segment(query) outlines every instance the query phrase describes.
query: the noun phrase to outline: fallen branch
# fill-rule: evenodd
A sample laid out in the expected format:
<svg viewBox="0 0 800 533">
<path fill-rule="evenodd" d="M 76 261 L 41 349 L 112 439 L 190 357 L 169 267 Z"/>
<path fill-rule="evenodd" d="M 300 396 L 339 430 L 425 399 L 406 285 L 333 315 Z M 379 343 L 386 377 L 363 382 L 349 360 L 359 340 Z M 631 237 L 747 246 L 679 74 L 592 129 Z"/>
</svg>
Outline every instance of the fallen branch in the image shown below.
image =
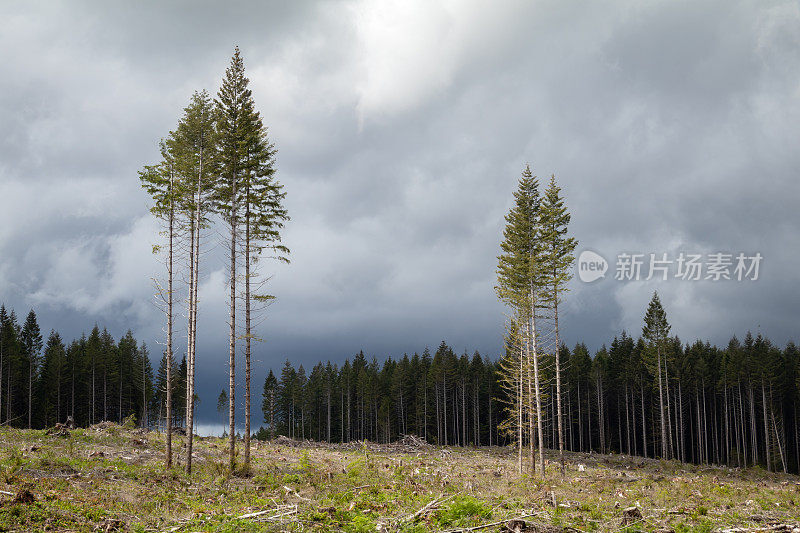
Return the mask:
<svg viewBox="0 0 800 533">
<path fill-rule="evenodd" d="M 410 522 L 414 522 L 428 513 L 434 510 L 442 503 L 454 497 L 456 495 L 451 495 L 447 497 L 440 495 L 440 496 L 431 501 L 414 513 L 403 518 L 398 522 L 396 527 L 398 528 L 402 525 Z"/>
<path fill-rule="evenodd" d="M 472 527 L 448 530 L 443 531 L 442 533 L 466 533 L 470 532 L 477 531 L 495 526 L 506 524 L 507 522 L 515 520 L 521 520 L 526 518 L 534 517 L 544 513 L 541 511 L 535 512 L 494 522 Z"/>
<path fill-rule="evenodd" d="M 275 509 L 270 509 L 246 514 L 238 516 L 237 519 L 252 519 L 261 517 L 260 520 L 267 521 L 275 520 L 281 518 L 291 515 L 296 514 L 298 510 L 297 505 L 290 505 L 285 507 L 279 507 Z M 263 516 L 270 513 L 277 513 L 270 516 Z"/>
<path fill-rule="evenodd" d="M 287 493 L 288 494 L 292 494 L 298 498 L 305 501 L 309 502 L 313 500 L 310 499 L 302 496 L 295 490 L 290 487 L 286 486 L 283 486 L 283 488 Z"/>
</svg>

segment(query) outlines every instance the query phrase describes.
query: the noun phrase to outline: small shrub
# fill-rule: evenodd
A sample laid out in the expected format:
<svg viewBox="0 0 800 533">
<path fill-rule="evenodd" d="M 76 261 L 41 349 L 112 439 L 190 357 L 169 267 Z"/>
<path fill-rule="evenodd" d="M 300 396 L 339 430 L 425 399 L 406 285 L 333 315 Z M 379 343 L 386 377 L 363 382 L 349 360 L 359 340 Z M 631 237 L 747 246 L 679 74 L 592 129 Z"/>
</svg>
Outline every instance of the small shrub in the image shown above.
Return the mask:
<svg viewBox="0 0 800 533">
<path fill-rule="evenodd" d="M 25 464 L 22 453 L 18 448 L 14 447 L 10 449 L 7 459 L 0 465 L 0 477 L 8 484 L 13 484 L 18 478 L 22 471 Z"/>
<path fill-rule="evenodd" d="M 354 516 L 350 523 L 345 525 L 344 530 L 351 533 L 373 533 L 376 529 L 377 522 L 370 517 L 362 514 L 359 514 Z"/>
<path fill-rule="evenodd" d="M 122 427 L 127 430 L 132 430 L 136 428 L 136 417 L 135 413 L 132 413 L 124 419 L 122 423 Z"/>
<path fill-rule="evenodd" d="M 441 526 L 466 525 L 462 522 L 477 519 L 486 519 L 491 518 L 492 514 L 491 508 L 481 501 L 468 496 L 465 496 L 454 500 L 444 509 L 437 513 L 436 518 Z"/>
</svg>

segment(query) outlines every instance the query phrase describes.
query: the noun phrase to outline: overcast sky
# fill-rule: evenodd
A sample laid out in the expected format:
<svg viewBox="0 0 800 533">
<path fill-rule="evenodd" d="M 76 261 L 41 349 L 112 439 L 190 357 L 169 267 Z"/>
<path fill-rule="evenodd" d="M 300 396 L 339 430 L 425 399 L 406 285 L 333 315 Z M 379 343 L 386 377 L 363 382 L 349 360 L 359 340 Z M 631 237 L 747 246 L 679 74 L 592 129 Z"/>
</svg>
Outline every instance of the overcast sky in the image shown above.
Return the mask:
<svg viewBox="0 0 800 533">
<path fill-rule="evenodd" d="M 595 350 L 624 328 L 638 336 L 648 299 L 658 289 L 676 335 L 724 344 L 731 335 L 758 330 L 781 344 L 796 337 L 800 320 L 800 210 L 800 10 L 797 2 L 441 2 L 168 2 L 147 4 L 114 2 L 1 2 L 0 10 L 0 300 L 22 315 L 34 307 L 46 332 L 55 327 L 69 340 L 98 323 L 118 337 L 129 328 L 156 353 L 163 319 L 154 305 L 151 278 L 162 273 L 150 250 L 159 233 L 136 171 L 158 159 L 157 143 L 175 124 L 194 89 L 216 92 L 235 45 L 240 46 L 255 99 L 278 151 L 277 168 L 291 218 L 283 239 L 293 252 L 291 266 L 264 265 L 273 276 L 269 291 L 278 296 L 259 332 L 266 342 L 256 348 L 258 387 L 268 367 L 278 369 L 286 358 L 305 365 L 321 359 L 340 362 L 360 349 L 381 359 L 436 346 L 443 338 L 456 349 L 496 356 L 501 348 L 503 312 L 492 290 L 504 216 L 525 163 L 544 181 L 555 173 L 572 214 L 571 232 L 581 244 L 609 260 L 607 277 L 589 284 L 574 279 L 563 310 L 563 336 L 570 345 L 581 339 Z M 678 254 L 761 253 L 759 280 L 719 281 L 614 280 L 616 255 L 625 252 Z M 203 262 L 198 362 L 201 408 L 208 414 L 227 378 L 225 264 L 212 232 Z"/>
</svg>

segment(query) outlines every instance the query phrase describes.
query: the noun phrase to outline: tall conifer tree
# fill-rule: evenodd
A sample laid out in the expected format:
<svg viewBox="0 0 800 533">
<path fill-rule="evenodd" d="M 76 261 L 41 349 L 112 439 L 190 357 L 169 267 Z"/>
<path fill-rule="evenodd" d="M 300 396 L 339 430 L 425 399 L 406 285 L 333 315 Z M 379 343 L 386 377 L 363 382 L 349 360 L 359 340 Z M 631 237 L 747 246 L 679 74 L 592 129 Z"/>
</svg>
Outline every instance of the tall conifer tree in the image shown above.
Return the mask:
<svg viewBox="0 0 800 533">
<path fill-rule="evenodd" d="M 666 313 L 660 301 L 658 294 L 654 292 L 644 319 L 643 336 L 648 343 L 651 354 L 656 356 L 656 371 L 658 376 L 660 421 L 661 431 L 662 457 L 669 458 L 668 449 L 668 443 L 667 426 L 665 410 L 664 389 L 662 382 L 662 357 L 664 353 L 666 341 L 669 335 L 670 327 L 667 321 Z"/>
<path fill-rule="evenodd" d="M 564 203 L 560 188 L 556 184 L 555 178 L 552 174 L 550 182 L 545 192 L 541 207 L 540 224 L 541 239 L 544 249 L 544 267 L 546 280 L 545 299 L 552 306 L 554 319 L 557 422 L 559 452 L 562 474 L 564 473 L 564 437 L 562 407 L 562 394 L 559 323 L 558 306 L 567 290 L 567 285 L 572 275 L 571 268 L 574 261 L 574 251 L 578 241 L 568 235 L 568 227 L 571 217 Z"/>
<path fill-rule="evenodd" d="M 514 322 L 519 325 L 526 365 L 520 365 L 519 377 L 511 379 L 526 382 L 529 401 L 528 417 L 531 470 L 535 468 L 533 453 L 534 447 L 534 419 L 537 425 L 540 471 L 544 475 L 542 412 L 536 324 L 537 308 L 542 297 L 541 292 L 544 285 L 543 248 L 540 238 L 540 196 L 538 190 L 538 180 L 527 165 L 519 181 L 518 190 L 514 193 L 515 204 L 505 218 L 506 224 L 501 245 L 502 252 L 498 259 L 496 292 L 501 300 L 512 310 Z M 531 366 L 533 370 L 532 380 L 529 374 Z M 519 394 L 523 396 L 524 390 L 520 389 Z M 523 445 L 520 437 L 519 446 Z"/>
</svg>

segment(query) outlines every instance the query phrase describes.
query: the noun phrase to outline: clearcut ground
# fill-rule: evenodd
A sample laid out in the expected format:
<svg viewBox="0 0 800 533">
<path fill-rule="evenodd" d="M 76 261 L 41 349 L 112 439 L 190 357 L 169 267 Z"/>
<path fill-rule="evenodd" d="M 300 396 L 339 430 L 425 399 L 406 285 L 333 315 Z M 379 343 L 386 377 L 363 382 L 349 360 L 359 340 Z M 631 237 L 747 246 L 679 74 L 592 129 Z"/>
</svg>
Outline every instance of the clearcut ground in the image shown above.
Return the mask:
<svg viewBox="0 0 800 533">
<path fill-rule="evenodd" d="M 229 470 L 226 442 L 218 438 L 195 438 L 195 470 L 190 478 L 183 471 L 185 437 L 174 436 L 175 468 L 164 470 L 165 435 L 104 423 L 92 428 L 71 430 L 65 435 L 49 435 L 45 432 L 0 428 L 0 531 L 115 531 L 227 532 L 250 531 L 459 531 L 488 525 L 474 531 L 507 531 L 507 521 L 521 517 L 530 531 L 709 531 L 740 526 L 754 531 L 800 524 L 800 478 L 753 469 L 745 470 L 684 465 L 680 463 L 610 455 L 568 453 L 563 478 L 553 453 L 548 451 L 547 479 L 517 473 L 516 453 L 510 448 L 463 448 L 405 444 L 353 443 L 338 445 L 288 441 L 254 442 L 251 472 Z M 624 510 L 634 507 L 636 511 L 626 520 Z"/>
</svg>

